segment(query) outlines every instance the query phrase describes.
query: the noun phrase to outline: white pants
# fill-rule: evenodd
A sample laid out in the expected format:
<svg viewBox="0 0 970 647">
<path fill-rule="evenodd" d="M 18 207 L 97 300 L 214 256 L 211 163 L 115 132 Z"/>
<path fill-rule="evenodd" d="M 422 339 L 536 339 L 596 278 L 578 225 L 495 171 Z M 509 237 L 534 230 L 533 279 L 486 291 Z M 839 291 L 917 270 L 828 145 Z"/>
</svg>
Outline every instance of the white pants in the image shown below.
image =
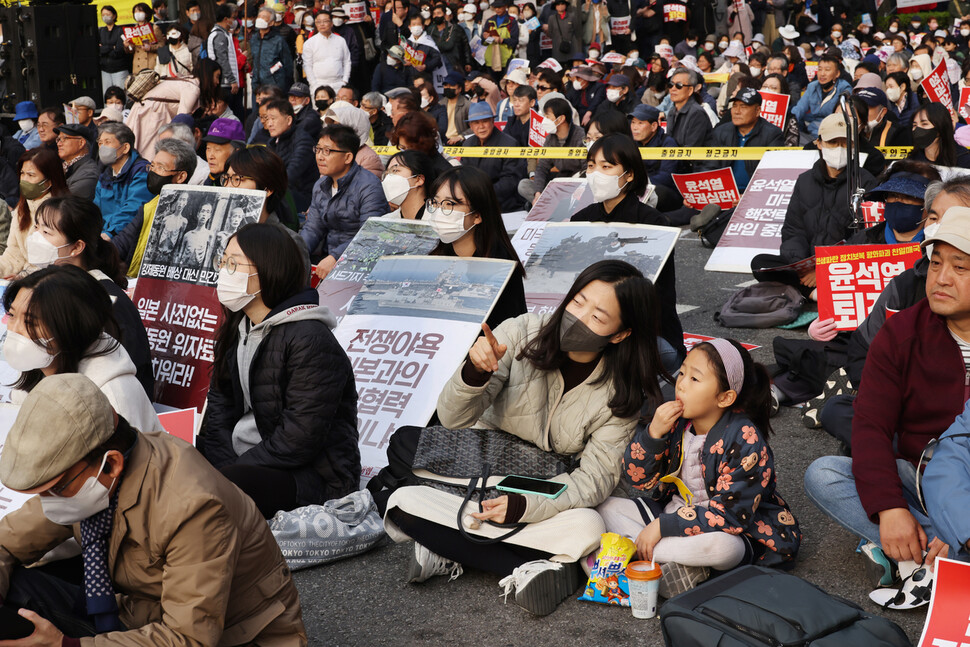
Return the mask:
<svg viewBox="0 0 970 647">
<path fill-rule="evenodd" d="M 721 532 L 706 532 L 699 535 L 683 537 L 664 537 L 654 547 L 654 560 L 659 563 L 675 562 L 687 566 L 704 566 L 720 570 L 728 570 L 738 565 L 744 557 L 746 545 L 744 540 L 740 536 Z M 644 520 L 639 507 L 634 500 L 615 497 L 610 497 L 596 508 L 603 519 L 607 532 L 617 533 L 634 541 L 645 527 Z"/>
</svg>

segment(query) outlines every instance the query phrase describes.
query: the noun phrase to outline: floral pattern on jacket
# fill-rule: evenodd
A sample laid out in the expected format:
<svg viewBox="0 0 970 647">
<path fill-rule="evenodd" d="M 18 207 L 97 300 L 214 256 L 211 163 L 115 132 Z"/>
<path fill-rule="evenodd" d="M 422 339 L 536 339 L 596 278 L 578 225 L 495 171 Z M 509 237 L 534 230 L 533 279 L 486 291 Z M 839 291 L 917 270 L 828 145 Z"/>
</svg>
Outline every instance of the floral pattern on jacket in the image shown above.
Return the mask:
<svg viewBox="0 0 970 647">
<path fill-rule="evenodd" d="M 756 547 L 756 562 L 762 565 L 773 566 L 794 560 L 801 540 L 801 532 L 795 519 L 784 500 L 775 492 L 775 475 L 772 451 L 752 422 L 742 414 L 730 412 L 724 415 L 707 434 L 702 453 L 702 471 L 709 501 L 704 505 L 683 506 L 675 512 L 660 514 L 661 536 L 688 536 L 717 531 L 747 535 Z M 681 419 L 672 432 L 661 439 L 651 438 L 645 425 L 640 425 L 625 453 L 624 478 L 648 497 L 663 505 L 669 502 L 677 490 L 675 484 L 660 482 L 662 476 L 679 472 L 683 438 L 690 421 Z"/>
</svg>

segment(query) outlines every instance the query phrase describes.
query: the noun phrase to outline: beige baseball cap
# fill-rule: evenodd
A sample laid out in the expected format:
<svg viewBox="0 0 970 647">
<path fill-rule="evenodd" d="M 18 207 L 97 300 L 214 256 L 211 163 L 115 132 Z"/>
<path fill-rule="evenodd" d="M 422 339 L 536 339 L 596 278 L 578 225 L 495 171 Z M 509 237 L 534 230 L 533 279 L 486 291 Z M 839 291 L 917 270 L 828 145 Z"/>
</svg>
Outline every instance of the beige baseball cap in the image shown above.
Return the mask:
<svg viewBox="0 0 970 647">
<path fill-rule="evenodd" d="M 818 130 L 818 137 L 827 142 L 841 138 L 846 138 L 848 132 L 846 123 L 842 114 L 831 114 L 823 119 Z"/>
<path fill-rule="evenodd" d="M 90 379 L 80 374 L 72 373 L 46 377 L 28 394 L 8 435 L 0 456 L 0 480 L 5 486 L 18 491 L 31 491 L 42 485 L 50 488 L 59 477 L 88 453 L 108 440 L 115 431 L 114 411 L 107 398 Z"/>
<path fill-rule="evenodd" d="M 922 243 L 923 248 L 938 242 L 944 242 L 950 244 L 961 252 L 970 255 L 970 207 L 955 206 L 946 210 L 935 233 L 925 239 Z"/>
</svg>

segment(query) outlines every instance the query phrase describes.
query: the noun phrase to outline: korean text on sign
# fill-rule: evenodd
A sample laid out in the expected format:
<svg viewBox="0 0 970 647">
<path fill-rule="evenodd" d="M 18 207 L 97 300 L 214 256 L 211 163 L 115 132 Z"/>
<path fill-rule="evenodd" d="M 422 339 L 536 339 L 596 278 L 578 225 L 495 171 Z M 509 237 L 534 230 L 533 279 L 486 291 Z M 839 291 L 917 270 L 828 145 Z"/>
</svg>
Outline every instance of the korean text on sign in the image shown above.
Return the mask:
<svg viewBox="0 0 970 647">
<path fill-rule="evenodd" d="M 914 243 L 899 245 L 875 245 L 820 247 L 816 248 L 816 279 L 818 290 L 819 318 L 823 319 L 834 318 L 837 330 L 854 330 L 869 314 L 882 291 L 893 278 L 914 265 L 921 256 L 920 244 Z"/>
<path fill-rule="evenodd" d="M 700 209 L 709 204 L 717 204 L 723 209 L 733 208 L 740 201 L 740 195 L 731 168 L 688 174 L 673 174 L 673 179 L 678 189 L 683 196 L 686 205 L 695 209 Z"/>
</svg>

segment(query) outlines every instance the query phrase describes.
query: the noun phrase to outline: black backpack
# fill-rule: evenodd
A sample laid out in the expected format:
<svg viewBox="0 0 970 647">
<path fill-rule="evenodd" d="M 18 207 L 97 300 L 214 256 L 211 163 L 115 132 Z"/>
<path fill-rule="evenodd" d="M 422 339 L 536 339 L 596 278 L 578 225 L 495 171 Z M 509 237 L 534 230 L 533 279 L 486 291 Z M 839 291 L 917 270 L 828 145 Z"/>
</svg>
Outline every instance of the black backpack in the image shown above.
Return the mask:
<svg viewBox="0 0 970 647">
<path fill-rule="evenodd" d="M 776 282 L 760 282 L 754 285 L 748 286 L 733 294 L 724 305 L 719 313 L 715 313 L 714 318 L 717 323 L 726 327 L 769 328 L 793 322 L 800 313 L 806 298 L 795 287 Z"/>
<path fill-rule="evenodd" d="M 667 601 L 659 611 L 663 636 L 668 647 L 842 647 L 854 645 L 861 647 L 911 647 L 911 643 L 901 628 L 887 619 L 870 616 L 850 602 L 831 596 L 812 584 L 793 575 L 764 567 L 743 566 L 702 584 Z"/>
</svg>

